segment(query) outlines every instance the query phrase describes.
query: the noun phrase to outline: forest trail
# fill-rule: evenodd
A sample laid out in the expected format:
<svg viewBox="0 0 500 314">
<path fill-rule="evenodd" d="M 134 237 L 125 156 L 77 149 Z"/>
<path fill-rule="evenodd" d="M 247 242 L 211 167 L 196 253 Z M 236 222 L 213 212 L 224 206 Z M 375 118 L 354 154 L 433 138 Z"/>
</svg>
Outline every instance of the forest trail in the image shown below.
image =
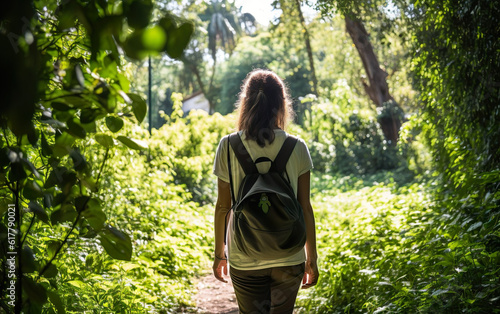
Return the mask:
<svg viewBox="0 0 500 314">
<path fill-rule="evenodd" d="M 236 299 L 231 282 L 223 283 L 219 281 L 210 273 L 200 277 L 198 284 L 198 292 L 195 299 L 197 308 L 197 313 L 204 314 L 238 314 L 238 309 Z"/>
</svg>

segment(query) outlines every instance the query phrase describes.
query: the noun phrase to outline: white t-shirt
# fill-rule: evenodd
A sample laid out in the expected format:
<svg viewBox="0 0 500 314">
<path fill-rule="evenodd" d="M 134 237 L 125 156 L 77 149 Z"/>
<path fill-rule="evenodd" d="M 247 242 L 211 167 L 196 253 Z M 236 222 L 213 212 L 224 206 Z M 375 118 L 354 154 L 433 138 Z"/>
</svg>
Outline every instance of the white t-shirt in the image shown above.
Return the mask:
<svg viewBox="0 0 500 314">
<path fill-rule="evenodd" d="M 233 240 L 234 236 L 231 211 L 226 238 L 226 247 L 228 259 L 231 267 L 242 270 L 252 270 L 276 267 L 297 265 L 305 261 L 305 253 L 304 249 L 295 254 L 282 259 L 270 260 L 256 260 L 239 251 Z M 296 196 L 297 195 L 298 177 L 306 172 L 311 170 L 313 166 L 310 154 L 306 144 L 300 137 L 286 165 L 286 171 L 290 179 L 290 182 Z M 274 160 L 286 138 L 286 132 L 280 129 L 275 129 L 275 138 L 272 144 L 261 147 L 253 140 L 248 140 L 242 131 L 239 132 L 243 143 L 248 152 L 254 161 L 260 157 L 267 157 L 272 160 Z M 214 165 L 213 173 L 222 180 L 226 182 L 230 182 L 229 177 L 227 161 L 228 136 L 224 136 L 221 140 L 217 149 Z M 235 195 L 238 194 L 240 184 L 245 176 L 245 174 L 231 148 L 230 159 Z M 256 164 L 259 172 L 264 173 L 268 171 L 270 166 L 270 162 L 263 162 Z"/>
</svg>

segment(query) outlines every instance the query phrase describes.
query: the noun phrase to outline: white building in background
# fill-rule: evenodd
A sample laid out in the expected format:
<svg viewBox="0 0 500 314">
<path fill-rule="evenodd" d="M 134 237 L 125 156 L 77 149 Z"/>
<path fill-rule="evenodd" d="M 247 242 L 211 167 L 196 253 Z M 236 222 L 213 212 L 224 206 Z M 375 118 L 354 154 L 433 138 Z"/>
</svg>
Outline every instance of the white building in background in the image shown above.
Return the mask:
<svg viewBox="0 0 500 314">
<path fill-rule="evenodd" d="M 190 95 L 183 99 L 183 103 L 182 108 L 183 112 L 186 114 L 190 111 L 196 109 L 200 109 L 205 111 L 208 113 L 210 109 L 208 100 L 205 98 L 204 94 L 200 91 Z"/>
</svg>

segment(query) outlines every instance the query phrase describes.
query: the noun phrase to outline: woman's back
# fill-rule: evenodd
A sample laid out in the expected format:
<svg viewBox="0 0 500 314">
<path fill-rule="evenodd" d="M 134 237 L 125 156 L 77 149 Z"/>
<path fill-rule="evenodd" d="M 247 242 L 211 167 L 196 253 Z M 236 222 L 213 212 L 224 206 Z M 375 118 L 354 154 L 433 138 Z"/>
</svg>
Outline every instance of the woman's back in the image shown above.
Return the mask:
<svg viewBox="0 0 500 314">
<path fill-rule="evenodd" d="M 214 164 L 214 174 L 218 176 L 218 195 L 214 219 L 215 239 L 215 252 L 213 269 L 215 277 L 221 281 L 226 282 L 222 275 L 228 273 L 228 261 L 231 266 L 230 273 L 241 313 L 259 312 L 292 313 L 296 296 L 300 286 L 309 287 L 316 284 L 318 276 L 314 217 L 309 194 L 312 163 L 306 144 L 299 138 L 286 164 L 285 171 L 294 192 L 297 202 L 301 205 L 296 207 L 302 210 L 304 226 L 300 232 L 306 237 L 305 248 L 299 245 L 288 251 L 281 244 L 272 246 L 278 248 L 280 254 L 256 255 L 246 254 L 250 252 L 264 252 L 259 250 L 242 250 L 236 243 L 243 247 L 243 240 L 247 243 L 259 243 L 256 236 L 252 234 L 255 229 L 236 228 L 235 217 L 231 208 L 231 190 L 237 195 L 245 174 L 229 144 L 227 135 L 219 143 Z M 265 70 L 253 70 L 247 77 L 242 87 L 239 102 L 237 128 L 243 144 L 254 162 L 261 157 L 275 159 L 287 137 L 285 127 L 293 115 L 292 104 L 286 87 L 282 80 L 273 72 Z M 260 241 L 267 239 L 282 243 L 278 235 L 271 232 L 260 236 Z M 257 165 L 259 172 L 264 173 L 270 168 L 270 162 L 262 162 Z M 267 195 L 259 191 L 261 201 L 268 201 Z M 254 203 L 247 209 L 253 211 Z M 231 171 L 228 166 L 228 156 L 230 161 Z M 285 239 L 284 244 L 291 242 Z M 260 222 L 260 218 L 253 221 Z"/>
</svg>

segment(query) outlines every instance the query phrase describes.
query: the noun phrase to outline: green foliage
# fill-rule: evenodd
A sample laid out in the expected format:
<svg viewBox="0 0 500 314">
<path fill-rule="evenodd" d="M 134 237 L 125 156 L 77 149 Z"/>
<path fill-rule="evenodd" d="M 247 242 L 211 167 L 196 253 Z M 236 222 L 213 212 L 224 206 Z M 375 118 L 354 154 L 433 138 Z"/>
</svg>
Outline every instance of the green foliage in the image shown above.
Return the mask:
<svg viewBox="0 0 500 314">
<path fill-rule="evenodd" d="M 442 7 L 431 1 L 423 1 L 419 7 L 422 11 L 419 24 L 415 32 L 415 57 L 413 65 L 416 85 L 422 92 L 422 100 L 424 107 L 425 130 L 430 147 L 432 147 L 438 170 L 443 174 L 445 183 L 450 185 L 462 197 L 472 194 L 480 200 L 488 193 L 494 193 L 498 188 L 488 179 L 482 182 L 482 178 L 498 170 L 500 145 L 498 139 L 500 135 L 500 110 L 499 73 L 500 67 L 498 63 L 500 47 L 498 39 L 500 31 L 497 27 L 489 27 L 498 21 L 499 8 L 486 1 L 459 3 L 446 3 Z"/>
<path fill-rule="evenodd" d="M 215 152 L 220 139 L 231 132 L 233 128 L 231 121 L 235 117 L 231 115 L 224 117 L 217 113 L 209 116 L 206 112 L 199 110 L 191 111 L 187 117 L 182 118 L 180 95 L 174 93 L 174 112 L 167 119 L 167 123 L 159 129 L 154 131 L 151 138 L 152 147 L 150 153 L 152 157 L 166 155 L 169 159 L 159 158 L 162 163 L 157 166 L 172 173 L 175 183 L 190 192 L 194 201 L 201 203 L 211 203 L 215 202 L 216 179 L 212 174 Z"/>
<path fill-rule="evenodd" d="M 231 132 L 235 114 L 224 116 L 194 111 L 184 118 L 178 91 L 191 92 L 201 83 L 212 80 L 213 71 L 206 71 L 206 36 L 199 30 L 213 19 L 197 18 L 197 27 L 168 13 L 151 23 L 154 2 L 147 0 L 105 1 L 42 1 L 10 1 L 0 15 L 0 62 L 9 80 L 2 85 L 0 153 L 0 278 L 2 310 L 31 313 L 56 312 L 168 313 L 193 310 L 193 282 L 212 256 L 212 204 L 215 200 L 216 179 L 212 174 L 213 157 L 220 138 Z M 357 6 L 345 1 L 317 1 L 326 12 L 333 8 L 362 17 L 381 43 L 373 42 L 386 68 L 395 95 L 406 102 L 404 111 L 415 112 L 402 127 L 399 147 L 387 146 L 376 121 L 390 115 L 401 115 L 390 103 L 376 113 L 368 104 L 359 75 L 360 63 L 338 17 L 313 18 L 309 24 L 322 98 L 310 97 L 309 72 L 300 34 L 293 33 L 297 15 L 287 11 L 290 19 L 274 26 L 273 32 L 242 38 L 215 76 L 209 96 L 218 98 L 218 110 L 231 113 L 243 78 L 254 67 L 268 67 L 286 79 L 296 100 L 299 125 L 291 125 L 291 132 L 307 140 L 315 165 L 312 194 L 316 215 L 322 275 L 317 287 L 300 293 L 299 311 L 324 313 L 357 312 L 496 312 L 500 305 L 498 278 L 500 259 L 499 88 L 499 9 L 492 1 L 394 1 L 398 14 L 390 13 L 384 1 L 363 2 Z M 145 118 L 148 109 L 138 87 L 133 94 L 129 86 L 141 87 L 140 78 L 121 53 L 132 60 L 164 52 L 172 58 L 181 58 L 192 73 L 170 59 L 152 58 L 158 72 L 172 70 L 169 85 L 158 75 L 157 93 L 171 87 L 165 124 L 150 134 L 138 126 Z M 17 304 L 9 303 L 8 252 L 16 251 Z M 412 73 L 421 108 L 412 110 L 416 93 L 409 87 L 405 42 L 412 43 Z M 205 4 L 192 2 L 189 7 L 206 8 Z M 195 42 L 187 43 L 194 31 Z"/>
<path fill-rule="evenodd" d="M 131 261 L 133 254 L 132 237 L 118 226 L 103 193 L 104 170 L 113 152 L 125 149 L 119 143 L 136 150 L 148 148 L 146 144 L 124 133 L 129 124 L 143 121 L 147 109 L 145 102 L 137 95 L 129 92 L 129 80 L 123 72 L 121 50 L 129 57 L 138 58 L 151 53 L 165 52 L 171 57 L 180 57 L 192 32 L 192 25 L 169 15 L 162 19 L 163 24 L 151 25 L 152 1 L 84 1 L 70 0 L 57 5 L 55 1 L 20 1 L 11 3 L 3 13 L 0 28 L 0 61 L 7 77 L 13 77 L 7 84 L 2 86 L 2 106 L 0 110 L 0 123 L 2 134 L 0 142 L 0 194 L 3 201 L 0 229 L 2 239 L 0 258 L 4 267 L 8 258 L 7 252 L 16 253 L 19 258 L 13 266 L 16 270 L 7 276 L 7 267 L 1 269 L 1 286 L 5 287 L 15 280 L 15 302 L 9 298 L 6 289 L 0 297 L 0 306 L 6 311 L 36 313 L 52 308 L 63 312 L 79 302 L 63 304 L 68 278 L 78 276 L 74 271 L 64 278 L 67 269 L 78 265 L 78 260 L 91 252 L 106 251 L 112 264 L 113 259 Z M 12 205 L 14 216 L 8 216 L 4 210 L 8 203 Z M 72 260 L 73 264 L 67 265 L 65 258 Z"/>
<path fill-rule="evenodd" d="M 406 186 L 380 185 L 369 188 L 365 181 L 358 183 L 351 177 L 332 180 L 339 187 L 333 189 L 331 198 L 323 196 L 330 188 L 331 177 L 322 177 L 319 190 L 324 192 L 317 200 L 320 239 L 329 239 L 321 244 L 325 253 L 322 262 L 325 275 L 316 289 L 301 296 L 302 311 L 337 313 L 344 312 L 421 312 L 425 313 L 446 312 L 498 312 L 499 302 L 498 272 L 500 268 L 499 249 L 499 212 L 498 133 L 499 127 L 498 58 L 499 28 L 490 26 L 498 24 L 499 9 L 490 2 L 416 1 L 409 6 L 405 3 L 396 1 L 401 11 L 408 15 L 406 21 L 411 32 L 414 56 L 412 68 L 415 86 L 420 93 L 422 107 L 403 128 L 403 145 L 410 145 L 413 157 L 408 162 L 412 169 L 419 171 L 431 161 L 435 177 L 426 183 Z M 380 9 L 376 2 L 365 3 L 357 8 L 350 7 L 347 3 L 339 2 L 337 6 L 341 11 L 367 12 Z M 422 148 L 422 141 L 428 145 L 432 158 L 415 150 Z"/>
<path fill-rule="evenodd" d="M 498 247 L 498 214 L 487 226 L 471 219 L 464 221 L 460 210 L 447 214 L 438 210 L 443 202 L 433 200 L 434 181 L 425 182 L 402 186 L 393 183 L 387 184 L 381 183 L 381 177 L 372 177 L 361 181 L 355 178 L 322 176 L 313 179 L 312 195 L 319 195 L 314 198 L 319 244 L 321 275 L 318 285 L 309 292 L 302 293 L 299 299 L 300 312 L 336 313 L 349 312 L 380 312 L 385 311 L 401 313 L 416 312 L 430 313 L 441 312 L 489 312 L 499 306 L 497 277 L 500 258 Z M 457 205 L 457 201 L 447 200 L 449 206 Z"/>
</svg>

